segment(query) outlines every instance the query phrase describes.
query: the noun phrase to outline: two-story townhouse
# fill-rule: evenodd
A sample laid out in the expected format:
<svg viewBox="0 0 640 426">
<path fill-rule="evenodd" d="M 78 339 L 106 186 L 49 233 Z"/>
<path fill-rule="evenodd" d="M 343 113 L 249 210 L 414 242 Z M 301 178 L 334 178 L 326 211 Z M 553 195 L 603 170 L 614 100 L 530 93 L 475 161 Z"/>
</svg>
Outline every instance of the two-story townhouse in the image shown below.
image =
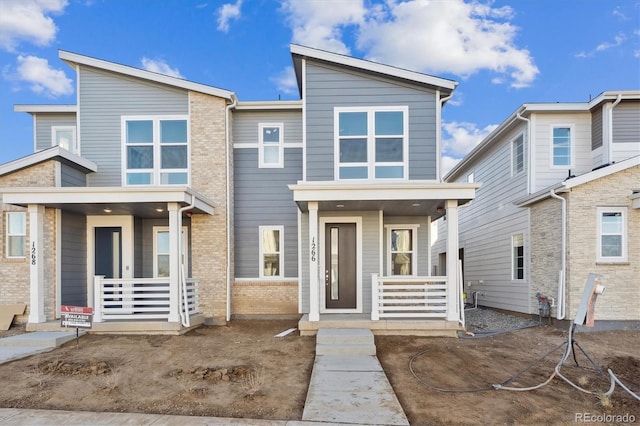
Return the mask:
<svg viewBox="0 0 640 426">
<path fill-rule="evenodd" d="M 572 319 L 575 315 L 589 273 L 599 274 L 607 291 L 597 302 L 595 316 L 603 327 L 610 321 L 640 321 L 640 205 L 638 191 L 640 187 L 640 91 L 608 91 L 588 102 L 572 103 L 523 104 L 460 162 L 444 179 L 449 182 L 473 181 L 482 183 L 475 200 L 460 211 L 460 252 L 463 263 L 465 289 L 469 299 L 481 305 L 529 314 L 539 315 L 538 296 L 546 296 L 552 305 L 551 314 L 558 319 Z M 442 241 L 434 244 L 434 257 L 443 252 Z M 439 236 L 446 235 L 446 229 L 440 224 Z"/>
<path fill-rule="evenodd" d="M 52 164 L 53 176 L 46 188 L 37 188 L 29 181 L 1 184 L 5 210 L 25 210 L 24 217 L 16 219 L 7 211 L 2 215 L 22 232 L 8 237 L 23 250 L 14 258 L 23 272 L 22 292 L 9 302 L 30 297 L 29 327 L 45 327 L 59 315 L 60 305 L 93 306 L 99 330 L 159 331 L 179 332 L 201 323 L 222 323 L 232 317 L 299 316 L 302 334 L 314 334 L 319 327 L 366 326 L 378 333 L 454 334 L 460 327 L 461 294 L 456 256 L 450 256 L 449 275 L 432 275 L 430 223 L 446 213 L 448 221 L 447 251 L 458 252 L 457 214 L 459 207 L 474 198 L 478 183 L 441 183 L 439 168 L 441 149 L 441 110 L 458 84 L 453 81 L 293 44 L 291 49 L 301 100 L 239 102 L 232 92 L 67 52 L 59 53 L 78 73 L 78 103 L 73 106 L 15 106 L 34 116 L 35 154 L 0 167 L 0 177 L 9 179 L 42 164 Z"/>
</svg>

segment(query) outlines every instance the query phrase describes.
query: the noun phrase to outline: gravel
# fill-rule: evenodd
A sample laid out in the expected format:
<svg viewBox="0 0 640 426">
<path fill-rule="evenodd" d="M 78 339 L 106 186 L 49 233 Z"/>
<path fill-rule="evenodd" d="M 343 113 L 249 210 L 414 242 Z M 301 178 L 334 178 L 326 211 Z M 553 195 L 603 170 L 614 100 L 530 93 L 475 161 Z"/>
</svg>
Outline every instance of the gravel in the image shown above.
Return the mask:
<svg viewBox="0 0 640 426">
<path fill-rule="evenodd" d="M 465 310 L 465 320 L 467 330 L 475 334 L 493 334 L 528 327 L 539 326 L 539 321 L 528 318 L 498 312 L 489 308 L 478 307 L 477 309 L 469 309 Z"/>
</svg>

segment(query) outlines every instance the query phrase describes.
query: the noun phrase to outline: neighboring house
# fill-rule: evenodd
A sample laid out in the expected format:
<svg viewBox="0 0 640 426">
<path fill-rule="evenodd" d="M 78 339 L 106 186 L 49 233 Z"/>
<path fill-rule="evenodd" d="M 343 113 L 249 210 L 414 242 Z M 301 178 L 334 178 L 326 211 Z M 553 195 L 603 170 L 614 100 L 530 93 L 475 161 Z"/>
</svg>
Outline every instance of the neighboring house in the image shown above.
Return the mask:
<svg viewBox="0 0 640 426">
<path fill-rule="evenodd" d="M 59 56 L 78 72 L 77 106 L 17 105 L 14 109 L 34 115 L 34 154 L 0 166 L 0 194 L 2 198 L 5 241 L 0 268 L 3 278 L 0 288 L 3 302 L 28 302 L 28 328 L 35 329 L 55 326 L 62 305 L 93 306 L 95 313 L 94 329 L 103 331 L 180 332 L 199 324 L 221 324 L 233 318 L 299 316 L 301 333 L 312 334 L 321 326 L 368 326 L 378 333 L 452 334 L 460 327 L 460 275 L 431 275 L 431 221 L 448 214 L 448 250 L 457 253 L 457 209 L 474 198 L 478 183 L 441 183 L 441 109 L 457 85 L 452 81 L 293 44 L 291 48 L 301 101 L 240 102 L 232 92 L 64 51 Z M 449 270 L 457 271 L 455 256 L 450 256 Z"/>
<path fill-rule="evenodd" d="M 444 177 L 446 182 L 478 182 L 482 184 L 474 201 L 460 210 L 460 256 L 462 260 L 465 289 L 469 299 L 476 295 L 480 305 L 529 314 L 539 314 L 538 294 L 547 296 L 553 305 L 551 314 L 557 318 L 574 319 L 589 272 L 600 274 L 607 292 L 596 301 L 595 320 L 621 320 L 640 321 L 640 91 L 607 91 L 587 103 L 523 104 Z M 434 262 L 445 257 L 442 240 L 434 244 Z M 440 223 L 439 237 L 446 235 L 445 223 Z"/>
</svg>

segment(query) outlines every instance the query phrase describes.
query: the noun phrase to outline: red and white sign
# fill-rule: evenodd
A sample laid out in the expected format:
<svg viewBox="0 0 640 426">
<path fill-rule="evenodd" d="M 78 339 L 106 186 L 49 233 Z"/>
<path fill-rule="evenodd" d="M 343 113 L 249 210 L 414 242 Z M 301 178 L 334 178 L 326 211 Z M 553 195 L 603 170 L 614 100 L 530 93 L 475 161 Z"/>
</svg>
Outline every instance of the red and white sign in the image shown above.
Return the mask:
<svg viewBox="0 0 640 426">
<path fill-rule="evenodd" d="M 93 308 L 89 307 L 70 306 L 66 305 L 61 305 L 61 312 L 64 313 L 68 313 L 89 314 L 93 314 Z"/>
</svg>

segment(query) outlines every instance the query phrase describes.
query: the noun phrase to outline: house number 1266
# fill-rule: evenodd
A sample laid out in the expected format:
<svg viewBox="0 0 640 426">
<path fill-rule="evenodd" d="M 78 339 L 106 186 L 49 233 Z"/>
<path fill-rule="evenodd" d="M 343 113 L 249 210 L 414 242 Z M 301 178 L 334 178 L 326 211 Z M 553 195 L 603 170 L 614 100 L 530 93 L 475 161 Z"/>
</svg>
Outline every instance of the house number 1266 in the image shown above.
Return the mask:
<svg viewBox="0 0 640 426">
<path fill-rule="evenodd" d="M 316 261 L 316 244 L 315 237 L 313 237 L 311 243 L 311 261 L 314 262 Z"/>
<path fill-rule="evenodd" d="M 36 265 L 37 261 L 36 252 L 36 246 L 35 242 L 32 243 L 31 254 L 31 265 Z"/>
</svg>

